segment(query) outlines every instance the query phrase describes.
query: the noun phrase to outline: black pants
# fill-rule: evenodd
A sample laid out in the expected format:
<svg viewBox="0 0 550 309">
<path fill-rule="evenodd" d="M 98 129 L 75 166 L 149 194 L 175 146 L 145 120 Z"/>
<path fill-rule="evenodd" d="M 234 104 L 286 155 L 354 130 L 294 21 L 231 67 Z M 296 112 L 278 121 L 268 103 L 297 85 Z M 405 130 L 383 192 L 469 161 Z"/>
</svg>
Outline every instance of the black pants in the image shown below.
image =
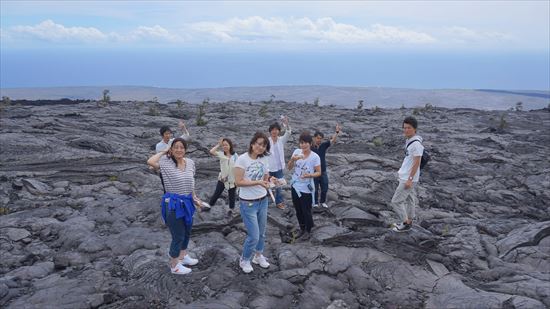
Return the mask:
<svg viewBox="0 0 550 309">
<path fill-rule="evenodd" d="M 300 228 L 302 231 L 311 232 L 312 227 L 314 226 L 312 215 L 312 193 L 305 193 L 301 192 L 301 196 L 300 198 L 293 187 L 292 190 L 292 201 L 296 211 L 296 215 L 299 223 Z"/>
<path fill-rule="evenodd" d="M 214 205 L 223 192 L 225 188 L 224 182 L 218 181 L 214 195 L 211 198 L 209 203 L 211 206 L 215 206 Z M 234 209 L 235 205 L 235 195 L 236 187 L 235 187 L 228 190 L 229 203 L 229 207 L 230 209 Z"/>
</svg>

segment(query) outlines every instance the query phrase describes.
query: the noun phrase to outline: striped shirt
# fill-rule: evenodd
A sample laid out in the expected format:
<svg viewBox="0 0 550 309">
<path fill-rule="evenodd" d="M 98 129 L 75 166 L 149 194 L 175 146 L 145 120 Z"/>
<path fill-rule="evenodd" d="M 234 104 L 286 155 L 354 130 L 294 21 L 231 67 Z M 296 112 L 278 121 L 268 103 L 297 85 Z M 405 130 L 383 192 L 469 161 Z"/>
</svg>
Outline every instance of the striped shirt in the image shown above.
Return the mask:
<svg viewBox="0 0 550 309">
<path fill-rule="evenodd" d="M 194 161 L 188 158 L 185 158 L 186 165 L 183 171 L 177 168 L 175 164 L 172 159 L 164 155 L 163 155 L 159 161 L 160 169 L 162 174 L 166 192 L 180 194 L 189 194 L 194 191 L 195 183 L 194 177 L 195 173 L 195 166 Z"/>
</svg>

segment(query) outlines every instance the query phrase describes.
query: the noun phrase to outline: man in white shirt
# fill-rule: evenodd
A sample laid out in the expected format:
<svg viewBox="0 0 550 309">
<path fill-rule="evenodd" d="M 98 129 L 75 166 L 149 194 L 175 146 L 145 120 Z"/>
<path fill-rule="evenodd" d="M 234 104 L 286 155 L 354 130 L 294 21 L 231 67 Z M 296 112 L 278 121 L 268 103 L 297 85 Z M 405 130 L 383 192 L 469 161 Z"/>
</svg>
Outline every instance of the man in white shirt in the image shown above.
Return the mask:
<svg viewBox="0 0 550 309">
<path fill-rule="evenodd" d="M 171 129 L 167 126 L 162 126 L 160 129 L 160 135 L 162 136 L 162 140 L 158 143 L 156 145 L 155 149 L 157 154 L 158 153 L 163 151 L 170 146 L 172 142 L 173 142 L 174 138 L 172 138 L 172 133 Z M 189 132 L 187 129 L 183 120 L 180 120 L 178 126 L 182 130 L 182 134 L 180 137 L 189 142 L 190 136 Z M 165 188 L 164 180 L 162 174 L 159 169 L 159 175 L 161 179 L 161 183 L 163 187 L 164 193 L 166 193 Z M 206 206 L 205 209 L 209 209 Z"/>
<path fill-rule="evenodd" d="M 269 126 L 269 130 L 270 154 L 268 158 L 269 177 L 275 177 L 279 179 L 284 177 L 283 171 L 286 165 L 284 155 L 284 146 L 291 134 L 291 129 L 288 122 L 288 117 L 283 117 L 282 120 L 285 131 L 284 136 L 279 136 L 282 127 L 276 122 Z M 286 207 L 282 195 L 281 188 L 277 187 L 275 190 L 275 202 L 278 208 L 284 210 Z"/>
<path fill-rule="evenodd" d="M 162 140 L 158 143 L 157 143 L 155 148 L 156 152 L 157 153 L 158 153 L 169 147 L 174 139 L 173 137 L 172 139 L 172 133 L 171 129 L 167 126 L 163 126 L 160 130 L 160 135 L 162 136 Z M 180 119 L 178 126 L 182 131 L 182 135 L 180 137 L 186 140 L 187 142 L 189 139 L 190 135 L 183 121 L 181 120 Z"/>
<path fill-rule="evenodd" d="M 424 149 L 422 142 L 422 138 L 416 134 L 418 123 L 414 117 L 406 117 L 403 122 L 403 132 L 406 138 L 405 149 L 405 157 L 398 173 L 399 184 L 393 196 L 391 203 L 394 210 L 400 217 L 401 223 L 393 223 L 393 230 L 399 232 L 404 232 L 409 231 L 412 227 L 412 221 L 415 215 L 415 208 L 418 203 L 416 188 L 418 184 L 420 171 L 420 164 Z"/>
</svg>

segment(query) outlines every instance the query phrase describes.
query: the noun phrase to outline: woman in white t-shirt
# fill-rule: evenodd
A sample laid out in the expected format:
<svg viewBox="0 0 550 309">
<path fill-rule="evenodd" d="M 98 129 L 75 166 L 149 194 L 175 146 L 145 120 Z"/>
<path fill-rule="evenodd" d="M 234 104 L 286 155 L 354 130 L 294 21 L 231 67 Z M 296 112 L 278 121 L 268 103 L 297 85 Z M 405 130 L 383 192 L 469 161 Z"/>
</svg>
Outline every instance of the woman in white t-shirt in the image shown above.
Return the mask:
<svg viewBox="0 0 550 309">
<path fill-rule="evenodd" d="M 314 225 L 312 215 L 312 207 L 315 203 L 314 198 L 314 178 L 321 176 L 321 164 L 320 157 L 316 153 L 311 151 L 312 138 L 309 132 L 303 132 L 299 138 L 299 144 L 300 148 L 295 150 L 287 166 L 289 171 L 293 171 L 291 184 L 292 198 L 293 205 L 295 209 L 300 228 L 300 233 L 297 237 L 307 241 L 310 237 L 311 230 Z"/>
<path fill-rule="evenodd" d="M 235 194 L 236 188 L 235 179 L 233 171 L 234 165 L 239 155 L 234 150 L 233 144 L 231 140 L 227 138 L 223 138 L 208 152 L 220 160 L 220 171 L 216 188 L 214 193 L 210 199 L 209 206 L 213 206 L 226 188 L 228 190 L 229 206 L 228 216 L 232 216 L 235 205 Z M 224 151 L 218 151 L 220 146 Z"/>
<path fill-rule="evenodd" d="M 250 141 L 248 151 L 237 158 L 234 170 L 236 184 L 239 188 L 240 208 L 240 213 L 247 231 L 247 237 L 244 242 L 243 247 L 243 252 L 241 256 L 239 265 L 245 273 L 249 273 L 253 271 L 251 262 L 259 265 L 263 268 L 267 268 L 270 266 L 263 254 L 265 238 L 265 232 L 267 221 L 268 201 L 269 175 L 267 155 L 269 155 L 270 145 L 267 136 L 263 133 L 257 132 Z"/>
</svg>

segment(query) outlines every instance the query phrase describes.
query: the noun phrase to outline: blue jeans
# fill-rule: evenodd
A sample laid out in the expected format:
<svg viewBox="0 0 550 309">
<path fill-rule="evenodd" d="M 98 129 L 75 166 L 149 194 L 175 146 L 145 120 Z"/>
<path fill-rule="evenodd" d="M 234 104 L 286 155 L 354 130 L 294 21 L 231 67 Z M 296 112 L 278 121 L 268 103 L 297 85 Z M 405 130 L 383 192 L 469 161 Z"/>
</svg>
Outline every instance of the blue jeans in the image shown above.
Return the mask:
<svg viewBox="0 0 550 309">
<path fill-rule="evenodd" d="M 283 201 L 282 191 L 280 187 L 276 187 L 274 194 L 275 196 L 275 204 L 277 205 L 284 202 Z M 273 172 L 269 172 L 269 175 L 278 178 L 283 178 L 284 176 L 282 168 L 281 170 L 280 170 Z"/>
<path fill-rule="evenodd" d="M 240 211 L 243 222 L 247 230 L 247 236 L 244 242 L 242 256 L 243 260 L 251 260 L 254 251 L 262 253 L 264 249 L 265 234 L 267 219 L 268 199 L 266 197 L 259 201 L 253 202 L 240 201 Z"/>
<path fill-rule="evenodd" d="M 325 170 L 320 177 L 314 178 L 315 188 L 315 202 L 318 204 L 325 203 L 328 189 L 328 175 L 326 171 Z M 320 200 L 319 197 L 319 191 L 320 193 Z M 320 186 L 320 191 L 319 189 Z"/>
<path fill-rule="evenodd" d="M 170 247 L 169 253 L 172 258 L 177 258 L 180 254 L 180 250 L 186 250 L 188 246 L 192 225 L 193 224 L 187 225 L 185 223 L 184 218 L 176 219 L 176 214 L 173 210 L 171 211 L 167 211 L 166 224 L 168 227 L 172 236 L 172 239 Z"/>
</svg>

